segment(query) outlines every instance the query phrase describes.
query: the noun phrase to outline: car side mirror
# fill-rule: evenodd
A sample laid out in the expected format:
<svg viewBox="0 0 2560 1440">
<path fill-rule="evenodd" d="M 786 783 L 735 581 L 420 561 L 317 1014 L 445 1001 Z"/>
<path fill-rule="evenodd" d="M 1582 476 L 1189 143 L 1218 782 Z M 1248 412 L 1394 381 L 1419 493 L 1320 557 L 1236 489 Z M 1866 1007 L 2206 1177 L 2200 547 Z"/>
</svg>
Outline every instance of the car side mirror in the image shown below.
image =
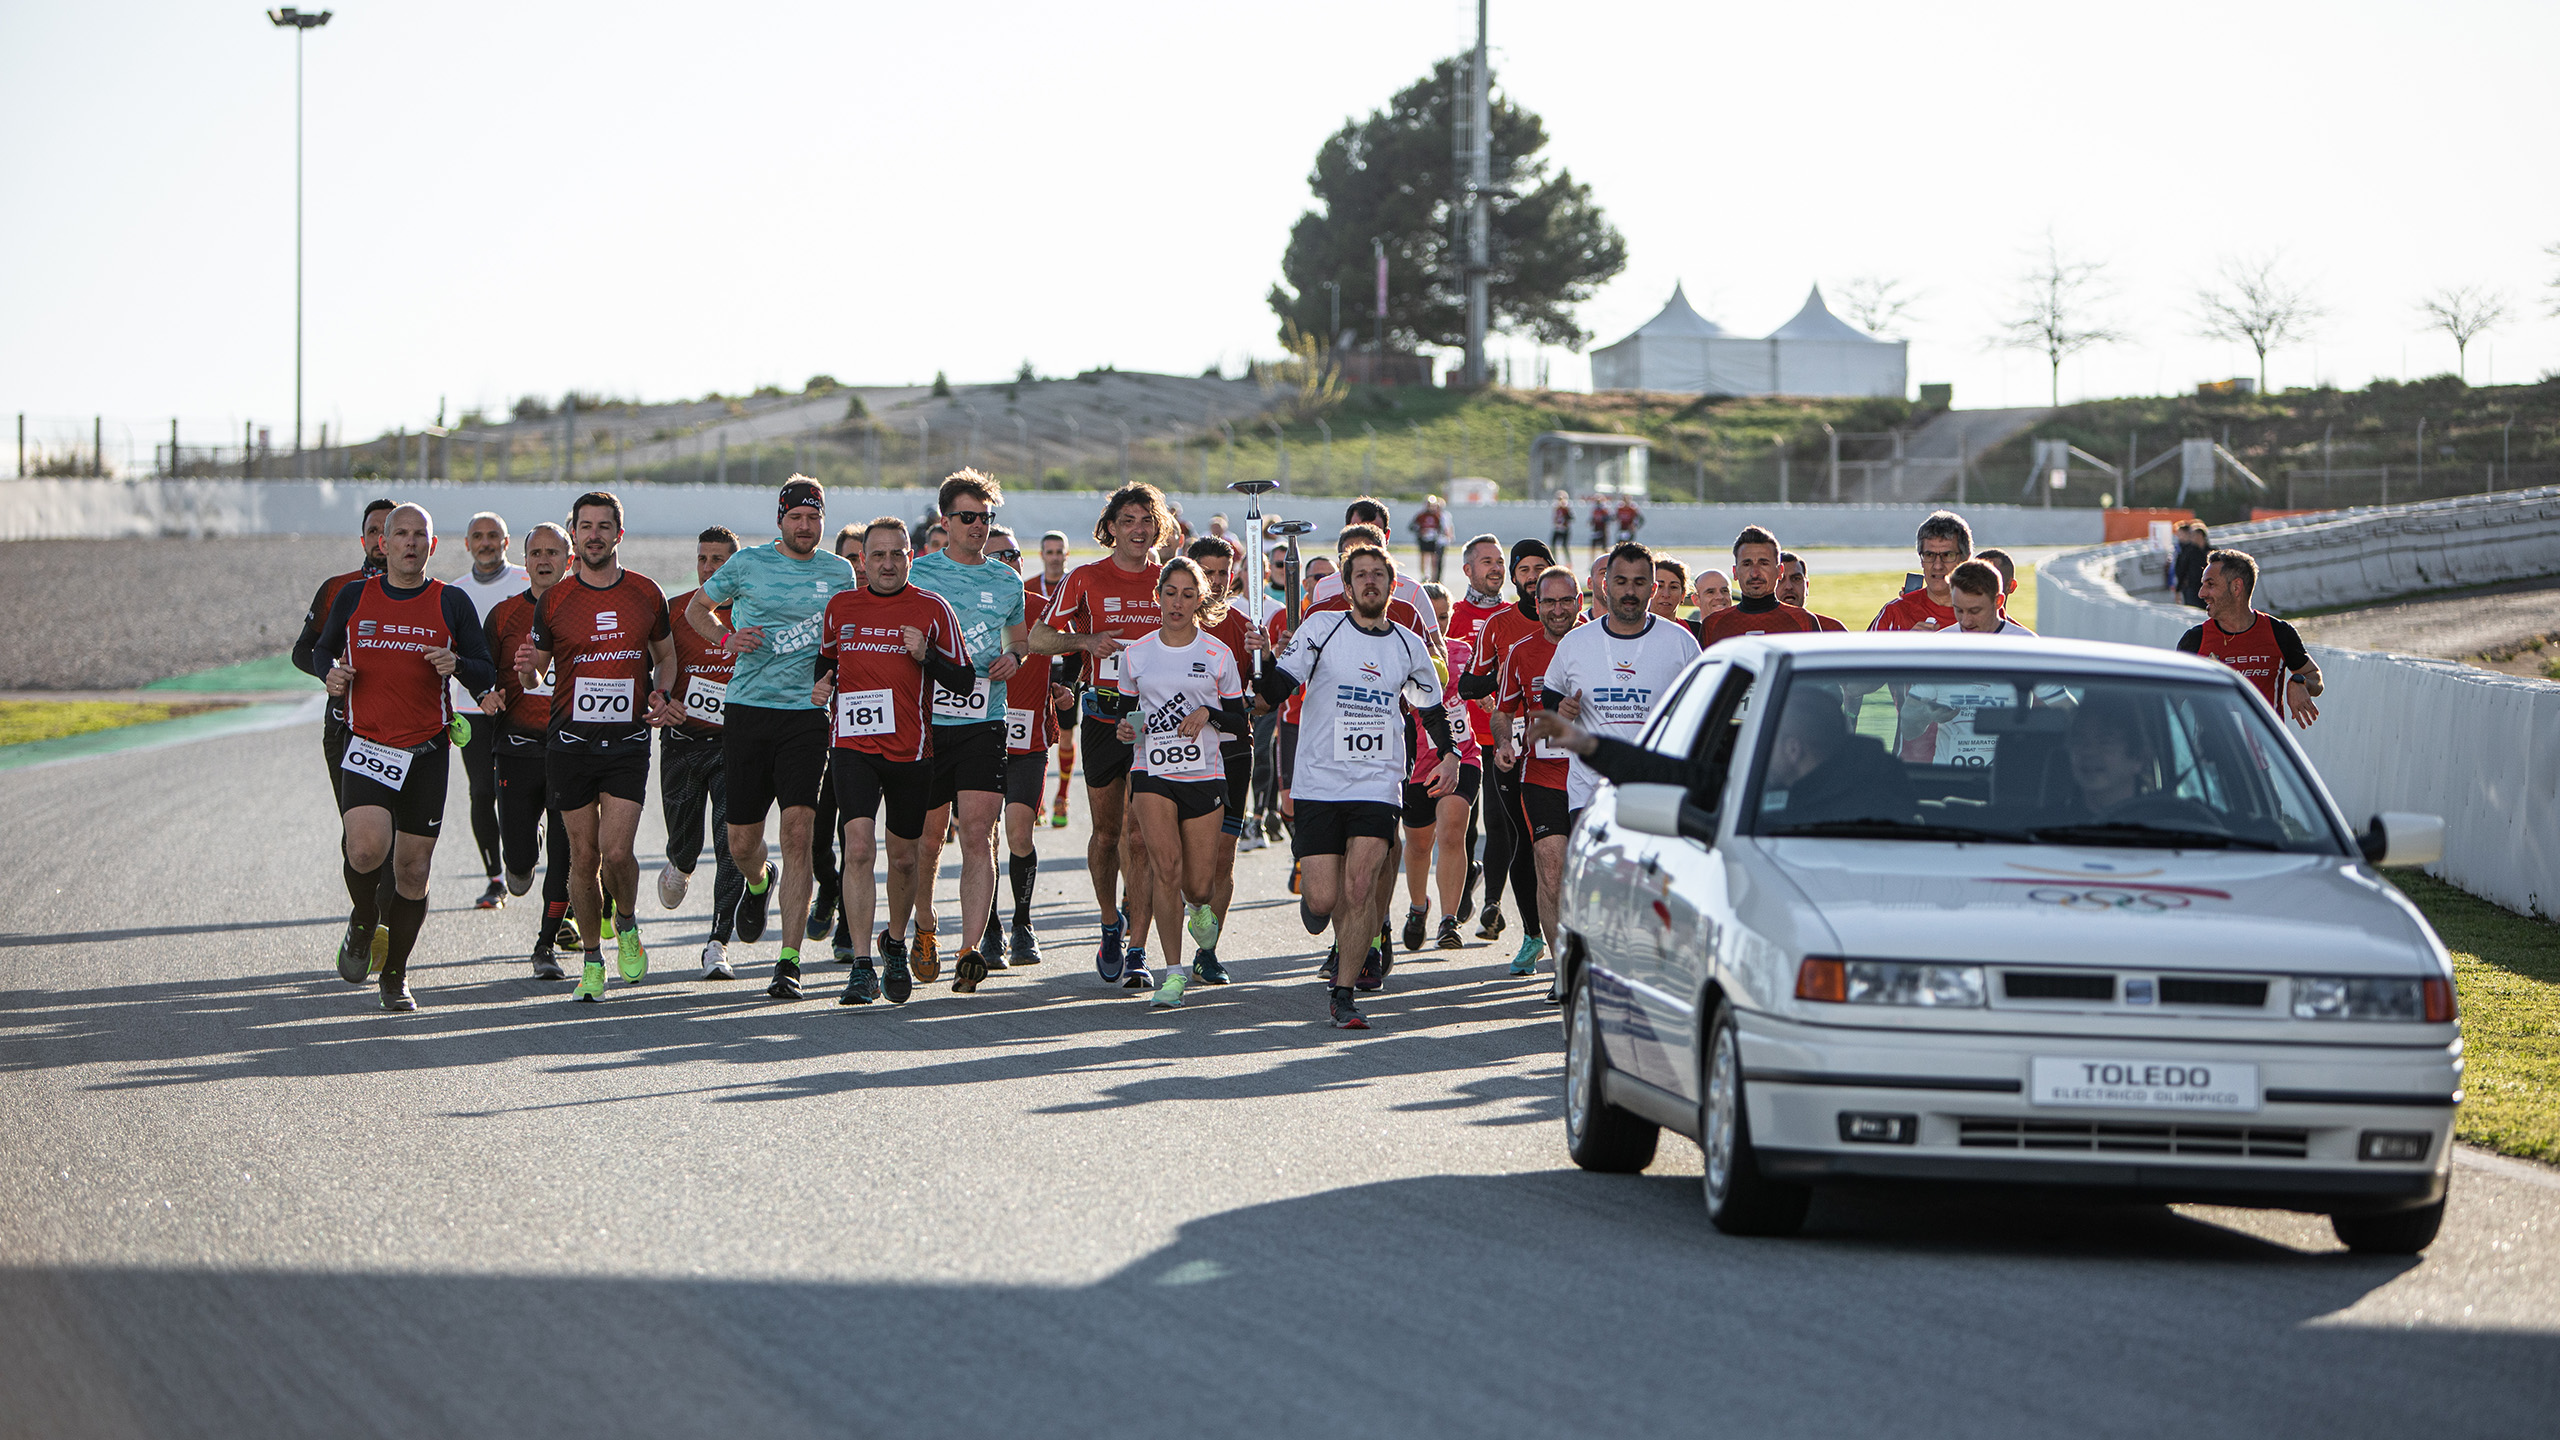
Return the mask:
<svg viewBox="0 0 2560 1440">
<path fill-rule="evenodd" d="M 2367 829 L 2357 840 L 2365 860 L 2378 867 L 2422 866 L 2439 862 L 2443 857 L 2445 822 L 2441 816 L 2406 812 L 2384 812 L 2372 816 Z"/>
<path fill-rule="evenodd" d="M 1630 784 L 1619 787 L 1616 803 L 1617 820 L 1622 827 L 1643 834 L 1667 838 L 1687 838 L 1712 846 L 1718 821 L 1714 813 L 1692 804 L 1684 787 L 1666 784 Z"/>
</svg>

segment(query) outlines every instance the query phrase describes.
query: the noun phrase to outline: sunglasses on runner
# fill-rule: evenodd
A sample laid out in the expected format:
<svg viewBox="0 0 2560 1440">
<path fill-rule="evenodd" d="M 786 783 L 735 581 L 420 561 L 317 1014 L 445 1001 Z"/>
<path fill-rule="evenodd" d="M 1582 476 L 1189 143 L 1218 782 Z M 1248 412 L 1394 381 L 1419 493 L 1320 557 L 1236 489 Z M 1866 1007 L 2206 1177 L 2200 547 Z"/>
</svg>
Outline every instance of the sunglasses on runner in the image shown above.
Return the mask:
<svg viewBox="0 0 2560 1440">
<path fill-rule="evenodd" d="M 989 512 L 979 511 L 977 512 L 948 512 L 943 518 L 948 523 L 985 524 L 990 518 Z"/>
<path fill-rule="evenodd" d="M 1003 561 L 1011 561 L 1020 559 L 1023 552 L 1017 548 L 1009 547 L 988 552 L 991 557 Z"/>
</svg>

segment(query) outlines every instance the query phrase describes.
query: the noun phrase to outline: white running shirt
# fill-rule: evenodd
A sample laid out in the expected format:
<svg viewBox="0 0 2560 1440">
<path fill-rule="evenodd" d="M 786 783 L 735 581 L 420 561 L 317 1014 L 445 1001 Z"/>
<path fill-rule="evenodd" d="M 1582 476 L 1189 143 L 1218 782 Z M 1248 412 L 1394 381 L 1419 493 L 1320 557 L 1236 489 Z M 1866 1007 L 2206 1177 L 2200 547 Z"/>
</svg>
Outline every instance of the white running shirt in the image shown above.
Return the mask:
<svg viewBox="0 0 2560 1440">
<path fill-rule="evenodd" d="M 1543 676 L 1542 688 L 1569 697 L 1580 694 L 1583 706 L 1578 724 L 1588 731 L 1634 743 L 1657 702 L 1700 649 L 1688 627 L 1648 613 L 1644 629 L 1631 638 L 1612 634 L 1605 619 L 1585 622 L 1558 641 Z M 1577 809 L 1589 804 L 1601 779 L 1579 756 L 1571 756 L 1568 771 L 1568 804 Z"/>
<path fill-rule="evenodd" d="M 1425 638 L 1438 639 L 1440 633 L 1435 609 L 1418 581 L 1401 574 L 1397 574 L 1389 598 L 1405 600 L 1412 607 L 1423 625 Z M 1317 579 L 1309 589 L 1303 603 L 1307 609 L 1341 595 L 1344 589 L 1341 575 L 1338 570 Z"/>
<path fill-rule="evenodd" d="M 1194 710 L 1220 710 L 1227 699 L 1239 699 L 1245 694 L 1241 668 L 1230 646 L 1206 632 L 1198 632 L 1191 644 L 1178 648 L 1166 645 L 1159 630 L 1130 643 L 1120 654 L 1123 692 L 1135 694 L 1138 709 L 1129 717 L 1140 733 L 1132 763 L 1135 770 L 1173 782 L 1224 781 L 1226 773 L 1219 744 L 1223 733 L 1213 725 L 1186 739 L 1178 727 Z"/>
<path fill-rule="evenodd" d="M 1325 611 L 1308 617 L 1277 660 L 1278 667 L 1305 687 L 1291 793 L 1301 801 L 1401 803 L 1403 782 L 1410 767 L 1400 698 L 1423 710 L 1442 702 L 1440 673 L 1422 637 L 1390 621 L 1384 634 L 1363 630 L 1346 611 Z"/>
<path fill-rule="evenodd" d="M 444 582 L 460 590 L 469 598 L 485 631 L 489 615 L 499 601 L 529 589 L 529 576 L 521 565 L 510 562 L 504 564 L 497 579 L 485 582 L 479 580 L 475 570 L 467 569 L 459 579 Z M 477 704 L 465 691 L 458 679 L 449 679 L 448 684 L 456 710 L 478 721 L 480 717 Z M 493 657 L 503 672 L 512 668 L 513 657 Z"/>
</svg>

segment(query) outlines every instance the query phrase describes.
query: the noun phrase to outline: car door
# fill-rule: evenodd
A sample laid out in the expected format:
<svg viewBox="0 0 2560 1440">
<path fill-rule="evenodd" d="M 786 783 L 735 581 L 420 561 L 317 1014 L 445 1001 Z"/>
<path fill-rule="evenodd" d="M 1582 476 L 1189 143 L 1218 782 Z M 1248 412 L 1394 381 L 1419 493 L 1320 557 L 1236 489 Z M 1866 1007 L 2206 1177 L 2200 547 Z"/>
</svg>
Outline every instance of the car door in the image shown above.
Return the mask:
<svg viewBox="0 0 2560 1440">
<path fill-rule="evenodd" d="M 1697 1100 L 1701 1016 L 1697 1010 L 1716 948 L 1724 942 L 1730 909 L 1726 865 L 1709 843 L 1692 837 L 1649 837 L 1636 861 L 1631 906 L 1652 940 L 1650 962 L 1629 982 L 1630 1006 L 1642 1013 L 1629 1024 L 1647 1034 L 1651 1065 L 1643 1076 L 1661 1088 Z M 1686 730 L 1686 754 L 1700 772 L 1688 795 L 1689 803 L 1724 821 L 1738 746 L 1757 689 L 1752 666 L 1738 659 L 1725 666 L 1699 704 L 1696 724 Z"/>
<path fill-rule="evenodd" d="M 1665 1044 L 1677 1038 L 1661 1036 L 1656 1025 L 1663 1009 L 1652 997 L 1668 961 L 1663 923 L 1666 912 L 1658 887 L 1660 839 L 1612 826 L 1616 872 L 1597 897 L 1593 909 L 1606 911 L 1607 977 L 1593 989 L 1612 1065 L 1657 1085 L 1666 1085 L 1671 1066 Z M 1683 759 L 1692 752 L 1701 718 L 1718 690 L 1727 662 L 1720 658 L 1698 662 L 1683 677 L 1639 738 L 1640 746 Z"/>
</svg>

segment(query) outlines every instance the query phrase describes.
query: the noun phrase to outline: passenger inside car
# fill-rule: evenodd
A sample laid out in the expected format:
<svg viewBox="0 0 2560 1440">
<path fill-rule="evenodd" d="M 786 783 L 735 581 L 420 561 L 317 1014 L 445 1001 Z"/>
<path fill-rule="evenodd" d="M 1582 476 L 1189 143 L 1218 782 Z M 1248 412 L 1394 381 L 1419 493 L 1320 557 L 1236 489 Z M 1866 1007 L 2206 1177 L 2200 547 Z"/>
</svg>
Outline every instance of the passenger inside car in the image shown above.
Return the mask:
<svg viewBox="0 0 2560 1440">
<path fill-rule="evenodd" d="M 1919 809 L 1908 773 L 1878 741 L 1850 730 L 1836 688 L 1801 683 L 1791 689 L 1769 757 L 1761 803 L 1762 815 L 1787 827 L 1869 819 L 1917 822 Z"/>
</svg>

